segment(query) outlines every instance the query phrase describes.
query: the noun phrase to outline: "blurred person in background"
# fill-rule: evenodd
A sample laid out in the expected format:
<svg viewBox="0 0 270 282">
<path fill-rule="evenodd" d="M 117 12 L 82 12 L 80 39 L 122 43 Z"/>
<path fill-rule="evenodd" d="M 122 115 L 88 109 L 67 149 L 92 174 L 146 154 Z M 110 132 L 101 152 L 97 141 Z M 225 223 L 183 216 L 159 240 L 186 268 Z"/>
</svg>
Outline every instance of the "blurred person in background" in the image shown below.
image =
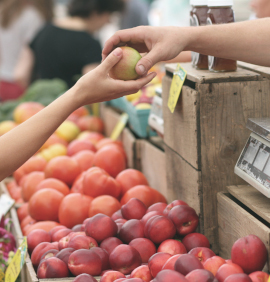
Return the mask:
<svg viewBox="0 0 270 282">
<path fill-rule="evenodd" d="M 136 27 L 142 25 L 147 25 L 149 24 L 148 19 L 149 6 L 145 1 L 141 0 L 124 0 L 125 4 L 125 7 L 121 16 L 120 25 L 120 29 L 124 29 Z"/>
<path fill-rule="evenodd" d="M 53 4 L 52 0 L 1 0 L 0 3 L 0 101 L 4 101 L 10 99 L 17 99 L 24 91 L 24 87 L 16 83 L 14 77 L 14 69 L 21 53 L 23 49 L 33 38 L 42 27 L 46 21 L 50 21 L 53 16 Z"/>
<path fill-rule="evenodd" d="M 110 16 L 113 12 L 123 10 L 123 0 L 71 0 L 68 9 L 68 17 L 56 19 L 51 23 L 47 24 L 37 35 L 26 49 L 16 69 L 15 77 L 21 85 L 28 86 L 31 81 L 32 72 L 33 74 L 32 80 L 39 79 L 48 79 L 59 78 L 65 81 L 69 87 L 73 86 L 80 75 L 86 73 L 96 67 L 101 61 L 101 47 L 100 42 L 93 37 L 93 34 L 110 21 Z"/>
<path fill-rule="evenodd" d="M 256 18 L 261 18 L 270 17 L 270 1 L 268 0 L 252 0 L 250 4 L 251 7 L 255 14 Z"/>
</svg>

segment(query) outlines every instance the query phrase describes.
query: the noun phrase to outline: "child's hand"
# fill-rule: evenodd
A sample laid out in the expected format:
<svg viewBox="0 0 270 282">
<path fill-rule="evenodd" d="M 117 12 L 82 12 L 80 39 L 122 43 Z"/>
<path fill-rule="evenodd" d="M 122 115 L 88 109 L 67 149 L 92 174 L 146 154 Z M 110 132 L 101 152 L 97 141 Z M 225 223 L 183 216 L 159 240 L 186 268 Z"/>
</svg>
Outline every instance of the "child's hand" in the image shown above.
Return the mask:
<svg viewBox="0 0 270 282">
<path fill-rule="evenodd" d="M 156 73 L 151 73 L 139 79 L 135 80 L 127 81 L 117 80 L 110 78 L 108 74 L 110 70 L 122 57 L 122 49 L 118 48 L 111 52 L 107 57 L 99 66 L 82 77 L 76 84 L 73 89 L 76 94 L 76 99 L 81 99 L 77 102 L 81 105 L 89 104 L 94 103 L 106 101 L 118 98 L 122 96 L 135 93 L 155 77 Z"/>
</svg>

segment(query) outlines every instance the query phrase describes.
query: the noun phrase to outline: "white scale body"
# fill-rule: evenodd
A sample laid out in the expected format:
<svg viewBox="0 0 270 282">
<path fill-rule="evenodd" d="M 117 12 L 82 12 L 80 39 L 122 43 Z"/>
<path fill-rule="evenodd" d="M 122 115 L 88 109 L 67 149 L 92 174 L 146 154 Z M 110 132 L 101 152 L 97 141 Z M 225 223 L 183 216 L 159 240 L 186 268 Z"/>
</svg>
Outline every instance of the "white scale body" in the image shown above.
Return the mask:
<svg viewBox="0 0 270 282">
<path fill-rule="evenodd" d="M 247 128 L 252 131 L 242 152 L 235 166 L 234 171 L 235 173 L 267 197 L 270 198 L 270 118 L 254 119 L 249 119 L 247 123 Z"/>
</svg>

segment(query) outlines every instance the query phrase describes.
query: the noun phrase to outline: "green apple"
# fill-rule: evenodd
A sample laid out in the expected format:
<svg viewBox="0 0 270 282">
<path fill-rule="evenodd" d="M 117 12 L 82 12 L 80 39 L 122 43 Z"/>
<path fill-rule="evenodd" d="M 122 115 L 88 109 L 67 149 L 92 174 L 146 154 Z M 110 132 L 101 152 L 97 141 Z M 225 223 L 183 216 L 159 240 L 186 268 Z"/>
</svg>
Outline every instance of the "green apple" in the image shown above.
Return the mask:
<svg viewBox="0 0 270 282">
<path fill-rule="evenodd" d="M 115 79 L 124 80 L 134 80 L 140 77 L 136 72 L 135 68 L 138 61 L 142 58 L 139 52 L 136 50 L 130 47 L 124 46 L 125 47 L 120 47 L 123 51 L 123 55 L 120 61 L 112 68 L 110 72 L 110 76 Z"/>
</svg>

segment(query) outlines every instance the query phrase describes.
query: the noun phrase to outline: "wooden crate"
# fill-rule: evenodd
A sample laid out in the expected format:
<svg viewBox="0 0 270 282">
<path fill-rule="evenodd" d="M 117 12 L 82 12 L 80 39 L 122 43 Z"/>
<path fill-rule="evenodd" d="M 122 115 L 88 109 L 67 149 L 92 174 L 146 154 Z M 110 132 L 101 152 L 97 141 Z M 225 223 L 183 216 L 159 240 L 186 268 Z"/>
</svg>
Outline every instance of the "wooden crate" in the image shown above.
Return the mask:
<svg viewBox="0 0 270 282">
<path fill-rule="evenodd" d="M 220 192 L 217 194 L 218 228 L 220 249 L 219 251 L 219 255 L 228 260 L 231 256 L 230 251 L 235 241 L 240 238 L 252 234 L 258 236 L 262 240 L 266 247 L 268 251 L 268 269 L 269 271 L 270 253 L 270 224 L 254 213 L 249 209 L 250 205 L 246 206 L 244 205 L 235 198 L 228 193 L 224 192 Z M 248 192 L 247 194 L 239 193 L 239 188 L 234 189 L 234 186 L 229 190 L 235 190 L 238 195 L 243 194 L 246 199 L 246 203 L 253 203 L 253 192 Z M 247 186 L 243 186 L 244 191 Z M 255 198 L 255 202 L 259 202 Z M 264 212 L 260 212 L 261 214 Z M 269 209 L 269 202 L 268 207 Z"/>
<path fill-rule="evenodd" d="M 270 81 L 266 79 L 259 73 L 240 68 L 236 72 L 222 73 L 214 73 L 207 71 L 202 71 L 192 68 L 191 64 L 181 64 L 187 72 L 187 78 L 184 85 L 174 113 L 170 112 L 167 105 L 172 76 L 177 64 L 170 64 L 165 67 L 167 71 L 163 83 L 163 94 L 164 138 L 166 158 L 167 181 L 171 197 L 177 195 L 194 207 L 200 216 L 200 229 L 209 239 L 214 251 L 218 251 L 217 203 L 216 198 L 217 192 L 225 190 L 228 185 L 244 184 L 243 180 L 234 174 L 234 166 L 250 133 L 246 128 L 247 119 L 251 117 L 270 117 L 270 104 Z"/>
<path fill-rule="evenodd" d="M 256 65 L 243 62 L 238 62 L 238 66 L 239 66 L 244 69 L 250 70 L 254 72 L 256 72 L 262 75 L 264 78 L 269 79 L 270 79 L 270 69 L 269 67 L 265 67 Z"/>
<path fill-rule="evenodd" d="M 151 187 L 154 188 L 160 192 L 168 199 L 166 172 L 165 168 L 166 166 L 165 154 L 163 150 L 159 147 L 148 141 L 141 139 L 143 140 L 137 140 L 136 145 L 136 150 L 137 166 L 136 168 L 141 171 L 146 177 Z"/>
</svg>

